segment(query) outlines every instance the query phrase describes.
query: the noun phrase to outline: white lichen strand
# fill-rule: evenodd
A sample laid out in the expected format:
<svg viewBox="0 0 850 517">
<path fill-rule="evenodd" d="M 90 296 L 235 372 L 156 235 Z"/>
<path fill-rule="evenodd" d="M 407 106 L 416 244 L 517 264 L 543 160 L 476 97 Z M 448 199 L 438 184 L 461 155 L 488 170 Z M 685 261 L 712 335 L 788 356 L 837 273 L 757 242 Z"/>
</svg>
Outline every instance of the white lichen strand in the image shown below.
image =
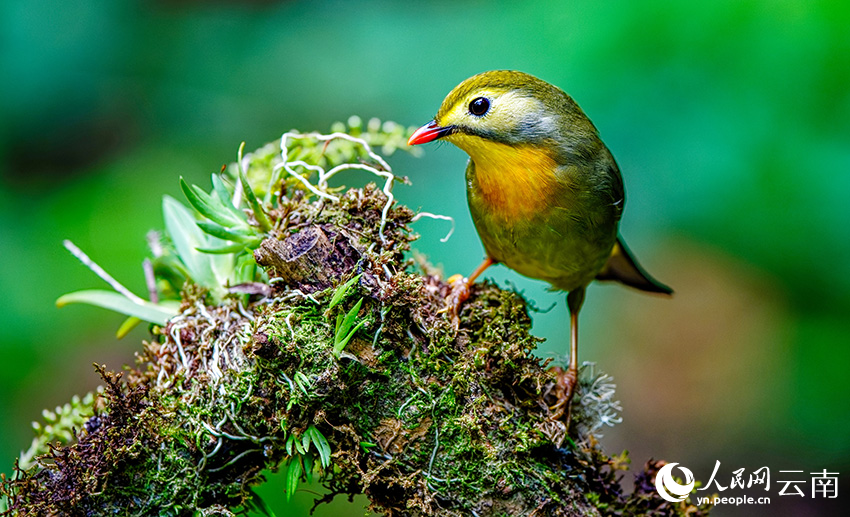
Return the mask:
<svg viewBox="0 0 850 517">
<path fill-rule="evenodd" d="M 282 170 L 294 178 L 307 190 L 320 198 L 335 203 L 340 202 L 340 197 L 328 191 L 328 180 L 344 170 L 364 170 L 385 180 L 381 190 L 387 199 L 382 210 L 379 228 L 379 236 L 382 244 L 388 244 L 384 231 L 386 225 L 388 213 L 395 201 L 392 191 L 393 184 L 396 179 L 389 164 L 382 156 L 375 152 L 367 140 L 341 131 L 335 131 L 329 134 L 316 132 L 304 133 L 290 131 L 283 134 L 280 139 L 280 162 L 272 167 L 269 183 L 266 189 L 265 202 L 270 203 L 272 194 L 280 194 L 274 190 L 279 187 Z M 299 159 L 290 160 L 290 154 L 298 147 L 291 142 L 304 139 L 327 143 L 335 139 L 345 140 L 361 147 L 376 166 L 365 163 L 344 163 L 328 168 Z M 244 141 L 237 152 L 237 164 L 240 170 L 247 177 L 254 153 L 244 155 Z M 454 231 L 454 220 L 450 217 L 422 211 L 414 220 L 425 217 L 450 221 L 453 227 L 441 241 L 445 243 Z M 374 132 L 383 128 L 387 132 L 393 132 L 398 125 L 387 122 L 382 126 L 374 119 L 369 121 L 369 130 Z M 244 186 L 237 180 L 234 195 L 234 206 L 238 208 Z M 360 128 L 361 121 L 356 116 L 349 120 L 349 125 L 353 128 Z M 392 152 L 397 147 L 384 145 L 387 152 Z M 309 178 L 314 173 L 316 177 L 315 183 L 311 183 Z"/>
<path fill-rule="evenodd" d="M 446 235 L 446 236 L 440 239 L 440 242 L 447 242 L 453 233 L 455 229 L 455 221 L 452 217 L 423 211 L 418 213 L 411 219 L 411 223 L 416 221 L 423 217 L 439 220 L 446 220 L 451 222 L 451 227 L 450 231 Z"/>
<path fill-rule="evenodd" d="M 242 371 L 249 365 L 250 361 L 242 349 L 251 342 L 255 317 L 250 307 L 225 305 L 217 307 L 205 307 L 201 301 L 197 301 L 172 320 L 168 328 L 169 339 L 162 345 L 154 361 L 159 370 L 157 374 L 157 386 L 161 387 L 169 385 L 176 374 L 182 370 L 190 371 L 197 360 L 203 369 L 216 384 L 223 379 L 228 370 Z M 180 336 L 183 331 L 191 332 L 192 338 L 191 346 Z"/>
<path fill-rule="evenodd" d="M 335 202 L 339 202 L 341 198 L 327 192 L 327 181 L 339 172 L 346 170 L 364 170 L 385 179 L 382 191 L 387 196 L 387 201 L 382 211 L 379 233 L 382 243 L 387 242 L 383 232 L 388 212 L 394 201 L 392 186 L 395 179 L 390 166 L 381 156 L 374 152 L 369 144 L 363 139 L 341 132 L 335 132 L 330 134 L 312 133 L 285 132 L 280 139 L 281 157 L 281 162 L 274 166 L 269 189 L 270 193 L 279 179 L 279 174 L 282 169 L 303 184 L 308 190 L 320 197 Z M 323 142 L 328 142 L 334 139 L 343 139 L 361 145 L 372 160 L 379 165 L 380 169 L 366 164 L 352 163 L 340 164 L 326 171 L 323 167 L 313 164 L 309 164 L 301 160 L 290 161 L 288 156 L 289 150 L 287 143 L 289 139 L 311 139 Z M 294 167 L 300 167 L 316 173 L 318 178 L 315 186 L 307 178 L 296 171 Z"/>
</svg>

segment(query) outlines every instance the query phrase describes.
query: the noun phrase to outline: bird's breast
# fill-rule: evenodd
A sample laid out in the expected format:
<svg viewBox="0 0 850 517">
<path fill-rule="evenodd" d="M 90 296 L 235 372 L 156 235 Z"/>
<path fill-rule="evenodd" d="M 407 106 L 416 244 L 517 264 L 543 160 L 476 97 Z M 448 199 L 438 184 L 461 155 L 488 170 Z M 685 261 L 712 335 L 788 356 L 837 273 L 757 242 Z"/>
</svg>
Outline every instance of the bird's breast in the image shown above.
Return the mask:
<svg viewBox="0 0 850 517">
<path fill-rule="evenodd" d="M 467 173 L 467 180 L 470 193 L 488 214 L 507 223 L 527 219 L 547 208 L 551 203 L 551 197 L 559 190 L 556 169 L 557 165 L 551 154 L 546 150 L 533 146 L 516 146 L 492 142 L 475 145 L 462 145 L 468 142 L 459 142 L 460 146 L 470 154 L 471 160 Z"/>
<path fill-rule="evenodd" d="M 487 153 L 469 152 L 471 160 L 467 169 L 468 197 L 471 215 L 489 257 L 526 276 L 547 281 L 556 289 L 571 290 L 589 282 L 604 265 L 616 237 L 618 210 L 609 200 L 612 195 L 609 188 L 595 188 L 578 165 L 559 166 L 548 152 L 532 147 L 519 147 L 490 143 Z"/>
</svg>

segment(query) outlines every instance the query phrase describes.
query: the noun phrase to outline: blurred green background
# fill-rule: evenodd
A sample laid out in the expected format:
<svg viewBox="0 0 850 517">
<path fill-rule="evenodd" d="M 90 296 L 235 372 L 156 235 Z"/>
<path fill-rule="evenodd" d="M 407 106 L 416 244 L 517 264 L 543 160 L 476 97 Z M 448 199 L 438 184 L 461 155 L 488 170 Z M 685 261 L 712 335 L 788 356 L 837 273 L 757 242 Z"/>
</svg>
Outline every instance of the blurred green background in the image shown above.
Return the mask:
<svg viewBox="0 0 850 517">
<path fill-rule="evenodd" d="M 619 161 L 629 196 L 621 231 L 646 268 L 677 291 L 672 300 L 654 298 L 616 286 L 593 286 L 582 314 L 582 360 L 594 361 L 619 382 L 624 422 L 606 433 L 603 444 L 611 454 L 629 448 L 635 469 L 651 457 L 682 463 L 704 482 L 720 459 L 719 481 L 727 485 L 734 469 L 769 466 L 777 484 L 780 470 L 839 471 L 839 497 L 845 499 L 850 458 L 850 202 L 850 5 L 845 1 L 568 1 L 269 2 L 5 0 L 0 7 L 0 350 L 0 471 L 9 472 L 13 459 L 32 437 L 29 425 L 42 411 L 95 388 L 94 360 L 115 368 L 132 361 L 145 329 L 117 342 L 113 334 L 123 317 L 83 305 L 57 310 L 53 301 L 64 292 L 103 285 L 60 246 L 69 237 L 129 288 L 142 293 L 146 231 L 161 227 L 161 195 L 180 197 L 177 176 L 207 186 L 210 173 L 234 159 L 241 140 L 252 150 L 289 129 L 324 130 L 353 114 L 417 125 L 430 120 L 446 93 L 465 77 L 491 68 L 518 68 L 562 87 L 582 105 Z M 390 163 L 414 185 L 395 189 L 402 204 L 457 218 L 456 234 L 444 245 L 445 221 L 416 222 L 423 238 L 415 245 L 449 273 L 470 273 L 484 255 L 466 209 L 463 174 L 466 155 L 450 145 L 429 146 L 423 159 L 395 155 Z M 542 356 L 565 353 L 564 295 L 545 292 L 545 286 L 498 267 L 485 276 L 517 286 L 541 308 L 557 307 L 534 315 L 535 333 L 548 339 L 538 350 Z M 825 515 L 834 510 L 819 499 L 777 497 L 780 484 L 771 486 L 772 505 L 719 509 L 715 515 Z M 279 515 L 305 515 L 314 496 L 305 490 L 287 507 L 279 478 L 259 489 Z M 321 507 L 315 515 L 364 515 L 363 498 Z"/>
</svg>

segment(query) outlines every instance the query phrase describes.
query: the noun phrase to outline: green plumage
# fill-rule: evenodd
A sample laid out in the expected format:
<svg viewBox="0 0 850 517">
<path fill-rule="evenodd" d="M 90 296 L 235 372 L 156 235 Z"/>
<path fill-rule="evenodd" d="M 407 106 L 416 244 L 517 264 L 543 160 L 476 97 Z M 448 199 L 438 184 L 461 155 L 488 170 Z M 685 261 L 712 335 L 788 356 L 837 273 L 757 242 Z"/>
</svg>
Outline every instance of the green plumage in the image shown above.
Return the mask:
<svg viewBox="0 0 850 517">
<path fill-rule="evenodd" d="M 592 185 L 588 178 L 580 177 L 565 168 L 556 172 L 558 179 L 549 195 L 554 201 L 529 217 L 521 217 L 509 220 L 493 217 L 486 202 L 482 199 L 476 181 L 475 162 L 471 159 L 467 167 L 467 195 L 472 218 L 488 256 L 526 276 L 547 281 L 556 289 L 568 291 L 588 284 L 604 266 L 616 241 L 617 225 L 621 211 L 610 199 L 610 190 Z M 561 177 L 569 177 L 571 181 L 562 181 Z"/>
<path fill-rule="evenodd" d="M 490 71 L 469 78 L 453 90 L 445 99 L 435 119 L 440 126 L 452 128 L 445 138 L 467 151 L 471 158 L 466 171 L 469 207 L 477 230 L 489 257 L 527 276 L 549 282 L 554 289 L 569 291 L 582 288 L 603 272 L 606 279 L 628 279 L 628 285 L 658 292 L 670 291 L 646 275 L 631 257 L 612 265 L 610 259 L 616 254 L 627 253 L 624 245 L 617 246 L 617 231 L 625 201 L 622 177 L 614 158 L 601 140 L 595 127 L 572 98 L 560 89 L 528 74 L 514 71 Z M 514 215 L 499 216 L 500 201 L 522 187 L 527 180 L 535 186 L 520 194 L 531 209 L 506 210 Z M 483 174 L 503 174 L 503 196 L 489 192 L 485 182 L 493 183 L 490 178 L 482 178 L 481 168 L 498 171 Z M 468 108 L 471 100 L 486 98 L 491 108 L 482 116 L 475 116 Z M 548 166 L 523 162 L 523 156 L 535 156 L 544 153 L 551 162 Z M 512 150 L 521 158 L 514 160 L 510 156 Z"/>
</svg>

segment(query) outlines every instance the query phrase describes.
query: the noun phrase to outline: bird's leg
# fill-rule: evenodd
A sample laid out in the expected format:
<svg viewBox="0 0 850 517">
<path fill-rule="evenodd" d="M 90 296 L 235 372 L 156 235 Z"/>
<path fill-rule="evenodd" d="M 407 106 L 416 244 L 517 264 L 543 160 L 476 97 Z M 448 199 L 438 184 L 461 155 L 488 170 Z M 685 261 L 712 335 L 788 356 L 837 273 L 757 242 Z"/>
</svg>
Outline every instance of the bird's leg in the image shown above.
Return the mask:
<svg viewBox="0 0 850 517">
<path fill-rule="evenodd" d="M 571 291 L 568 295 L 568 307 L 570 315 L 570 362 L 566 371 L 557 367 L 553 368 L 557 376 L 555 392 L 559 398 L 551 408 L 553 420 L 559 420 L 563 417 L 564 422 L 569 426 L 571 404 L 578 378 L 578 365 L 577 361 L 578 347 L 578 313 L 583 302 L 585 289 L 583 288 Z"/>
<path fill-rule="evenodd" d="M 444 310 L 450 314 L 455 330 L 459 325 L 459 313 L 461 304 L 469 298 L 470 294 L 470 288 L 477 278 L 490 266 L 498 262 L 488 256 L 474 271 L 468 278 L 464 278 L 459 275 L 454 275 L 447 280 L 451 286 L 451 291 L 446 300 L 446 305 Z"/>
</svg>

